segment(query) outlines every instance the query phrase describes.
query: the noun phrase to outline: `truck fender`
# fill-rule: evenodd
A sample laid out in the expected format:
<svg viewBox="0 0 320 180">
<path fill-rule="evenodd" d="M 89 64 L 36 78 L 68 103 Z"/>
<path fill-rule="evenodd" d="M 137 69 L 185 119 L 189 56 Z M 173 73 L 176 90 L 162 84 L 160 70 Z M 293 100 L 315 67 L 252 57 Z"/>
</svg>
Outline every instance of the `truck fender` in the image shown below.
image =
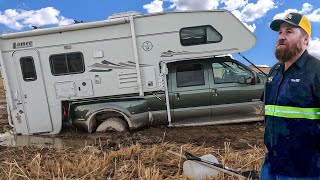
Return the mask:
<svg viewBox="0 0 320 180">
<path fill-rule="evenodd" d="M 120 114 L 128 124 L 129 127 L 132 127 L 132 123 L 131 122 L 125 113 L 122 112 L 118 110 L 112 109 L 102 109 L 97 111 L 96 111 L 91 114 L 90 115 L 87 119 L 86 122 L 86 124 L 88 128 L 88 132 L 91 133 L 95 130 L 96 120 L 95 116 L 99 113 L 105 112 L 106 113 L 111 112 Z"/>
</svg>

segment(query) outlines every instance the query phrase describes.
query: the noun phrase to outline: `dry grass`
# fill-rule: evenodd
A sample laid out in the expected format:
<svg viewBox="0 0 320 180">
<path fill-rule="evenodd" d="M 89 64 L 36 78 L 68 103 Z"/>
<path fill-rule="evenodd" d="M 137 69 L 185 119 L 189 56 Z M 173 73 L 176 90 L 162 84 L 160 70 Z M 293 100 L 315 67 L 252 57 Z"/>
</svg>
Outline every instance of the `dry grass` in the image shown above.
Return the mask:
<svg viewBox="0 0 320 180">
<path fill-rule="evenodd" d="M 225 149 L 216 149 L 209 147 L 194 146 L 189 144 L 180 146 L 176 144 L 168 144 L 164 143 L 162 144 L 143 146 L 138 144 L 127 147 L 122 147 L 117 151 L 106 150 L 101 151 L 96 147 L 87 147 L 81 150 L 65 149 L 41 149 L 32 147 L 14 148 L 4 148 L 0 146 L 0 179 L 143 179 L 147 180 L 168 179 L 188 179 L 182 175 L 182 168 L 184 160 L 176 156 L 167 153 L 167 150 L 172 150 L 176 152 L 188 151 L 196 155 L 213 154 L 219 159 L 219 162 L 234 168 L 240 171 L 249 170 L 254 170 L 259 171 L 262 163 L 264 151 L 263 148 L 252 147 L 251 149 L 243 151 L 236 151 L 230 148 L 230 143 L 225 143 Z M 236 179 L 222 174 L 214 179 Z"/>
</svg>

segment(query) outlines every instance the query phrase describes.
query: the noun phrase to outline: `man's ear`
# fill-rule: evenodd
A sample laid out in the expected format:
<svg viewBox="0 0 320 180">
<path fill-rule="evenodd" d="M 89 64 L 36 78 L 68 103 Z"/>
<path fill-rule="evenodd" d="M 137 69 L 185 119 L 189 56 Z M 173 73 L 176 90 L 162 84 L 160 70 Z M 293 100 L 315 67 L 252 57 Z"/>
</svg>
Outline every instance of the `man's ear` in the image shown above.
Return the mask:
<svg viewBox="0 0 320 180">
<path fill-rule="evenodd" d="M 308 46 L 309 42 L 309 37 L 310 39 L 309 35 L 305 35 L 303 39 L 304 45 Z"/>
</svg>

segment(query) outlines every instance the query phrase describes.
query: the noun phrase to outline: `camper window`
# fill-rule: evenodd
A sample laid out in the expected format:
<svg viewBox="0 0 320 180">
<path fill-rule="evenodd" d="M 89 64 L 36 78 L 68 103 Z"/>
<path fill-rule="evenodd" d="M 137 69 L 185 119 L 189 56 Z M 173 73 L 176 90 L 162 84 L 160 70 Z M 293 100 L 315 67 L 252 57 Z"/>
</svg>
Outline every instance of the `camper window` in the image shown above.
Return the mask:
<svg viewBox="0 0 320 180">
<path fill-rule="evenodd" d="M 198 86 L 201 85 L 205 85 L 204 74 L 204 70 L 202 65 L 200 64 L 188 64 L 186 65 L 179 65 L 177 68 L 176 77 L 177 87 Z"/>
<path fill-rule="evenodd" d="M 222 41 L 222 35 L 215 29 L 211 26 L 209 25 L 205 25 L 207 26 L 202 26 L 192 27 L 182 28 L 180 31 L 180 41 L 182 46 L 188 46 L 204 44 L 217 43 Z"/>
<path fill-rule="evenodd" d="M 32 57 L 24 57 L 20 58 L 20 64 L 23 77 L 24 81 L 35 81 L 37 78 L 34 62 L 34 61 Z"/>
<path fill-rule="evenodd" d="M 51 55 L 49 59 L 50 59 L 50 61 L 51 71 L 53 75 L 63 75 L 79 73 L 83 73 L 85 70 L 83 56 L 84 55 L 80 52 L 74 52 L 76 53 L 59 54 L 55 55 Z"/>
</svg>

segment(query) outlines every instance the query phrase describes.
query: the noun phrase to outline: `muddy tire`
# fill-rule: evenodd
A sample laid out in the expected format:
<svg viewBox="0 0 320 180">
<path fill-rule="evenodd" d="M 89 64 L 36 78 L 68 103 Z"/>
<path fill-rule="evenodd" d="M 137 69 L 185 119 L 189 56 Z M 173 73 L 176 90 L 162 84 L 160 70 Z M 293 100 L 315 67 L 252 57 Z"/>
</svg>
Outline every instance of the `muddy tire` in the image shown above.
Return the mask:
<svg viewBox="0 0 320 180">
<path fill-rule="evenodd" d="M 96 132 L 111 132 L 109 131 L 123 132 L 128 131 L 128 126 L 126 122 L 122 119 L 117 117 L 112 117 L 107 119 L 103 122 L 97 127 Z"/>
</svg>

